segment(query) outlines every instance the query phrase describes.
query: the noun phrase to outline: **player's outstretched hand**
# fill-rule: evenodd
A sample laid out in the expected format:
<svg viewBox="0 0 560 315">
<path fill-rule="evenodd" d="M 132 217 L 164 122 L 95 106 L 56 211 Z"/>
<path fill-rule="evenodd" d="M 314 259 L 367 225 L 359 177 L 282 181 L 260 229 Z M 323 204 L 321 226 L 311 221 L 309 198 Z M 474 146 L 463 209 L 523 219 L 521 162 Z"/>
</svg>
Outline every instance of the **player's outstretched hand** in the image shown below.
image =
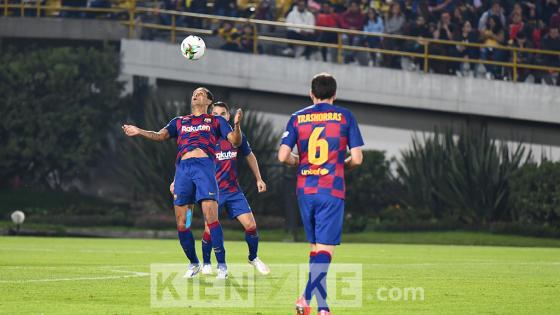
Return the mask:
<svg viewBox="0 0 560 315">
<path fill-rule="evenodd" d="M 170 192 L 173 196 L 174 192 L 174 180 L 170 185 L 169 190 L 170 188 Z"/>
<path fill-rule="evenodd" d="M 242 109 L 237 109 L 234 119 L 234 124 L 236 124 L 236 125 L 241 123 L 243 117 L 243 113 Z"/>
<path fill-rule="evenodd" d="M 127 136 L 135 136 L 139 134 L 140 134 L 140 129 L 137 127 L 133 125 L 126 125 L 126 124 L 122 126 L 122 128 L 124 132 Z"/>
<path fill-rule="evenodd" d="M 263 180 L 259 180 L 258 179 L 257 184 L 258 193 L 262 193 L 267 191 L 267 187 L 266 184 Z"/>
</svg>

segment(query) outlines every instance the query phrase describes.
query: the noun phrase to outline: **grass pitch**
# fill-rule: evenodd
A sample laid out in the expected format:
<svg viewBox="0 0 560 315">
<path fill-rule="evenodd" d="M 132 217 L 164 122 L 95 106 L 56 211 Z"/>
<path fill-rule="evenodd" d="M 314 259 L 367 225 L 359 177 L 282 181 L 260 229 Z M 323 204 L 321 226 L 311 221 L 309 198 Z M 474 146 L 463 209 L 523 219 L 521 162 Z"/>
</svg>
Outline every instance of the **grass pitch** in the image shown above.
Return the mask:
<svg viewBox="0 0 560 315">
<path fill-rule="evenodd" d="M 558 314 L 560 310 L 560 248 L 550 248 L 379 244 L 344 244 L 335 251 L 334 263 L 363 263 L 363 291 L 361 308 L 333 308 L 333 314 Z M 184 263 L 186 259 L 175 240 L 0 237 L 0 314 L 294 314 L 292 306 L 297 296 L 292 292 L 279 292 L 277 299 L 286 303 L 272 307 L 266 297 L 267 292 L 257 292 L 255 300 L 257 307 L 241 308 L 152 308 L 150 302 L 150 263 Z M 269 264 L 307 263 L 308 245 L 301 243 L 285 243 L 261 242 L 259 256 Z M 410 300 L 399 299 L 383 301 L 377 293 L 380 288 L 412 288 L 424 289 L 424 299 Z M 246 258 L 246 243 L 229 241 L 225 243 L 229 263 L 243 263 Z M 269 280 L 258 275 L 256 283 Z M 278 276 L 273 269 L 272 278 Z"/>
</svg>

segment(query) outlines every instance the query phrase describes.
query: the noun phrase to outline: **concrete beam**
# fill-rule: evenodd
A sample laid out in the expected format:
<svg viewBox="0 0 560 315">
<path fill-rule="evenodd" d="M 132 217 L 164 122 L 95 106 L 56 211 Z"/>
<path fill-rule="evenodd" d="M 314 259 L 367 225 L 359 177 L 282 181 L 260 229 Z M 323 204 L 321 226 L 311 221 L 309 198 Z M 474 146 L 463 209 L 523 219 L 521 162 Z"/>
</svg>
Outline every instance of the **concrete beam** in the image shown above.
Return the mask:
<svg viewBox="0 0 560 315">
<path fill-rule="evenodd" d="M 123 72 L 127 74 L 244 89 L 304 96 L 308 95 L 310 78 L 315 74 L 324 71 L 334 74 L 339 84 L 338 98 L 342 100 L 427 110 L 505 118 L 557 124 L 560 120 L 560 88 L 549 86 L 506 82 L 411 72 L 381 68 L 352 66 L 272 56 L 235 53 L 212 49 L 208 50 L 205 57 L 197 61 L 187 61 L 180 55 L 179 46 L 166 43 L 122 39 L 121 46 L 123 57 Z"/>
</svg>

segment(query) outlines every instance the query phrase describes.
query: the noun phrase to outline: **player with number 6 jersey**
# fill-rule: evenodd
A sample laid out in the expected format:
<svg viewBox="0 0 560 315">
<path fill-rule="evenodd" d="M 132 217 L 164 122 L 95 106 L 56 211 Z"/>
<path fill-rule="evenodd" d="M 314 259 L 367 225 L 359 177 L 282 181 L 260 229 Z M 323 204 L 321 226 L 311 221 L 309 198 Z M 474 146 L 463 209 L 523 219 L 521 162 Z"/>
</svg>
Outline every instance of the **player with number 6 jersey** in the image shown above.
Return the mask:
<svg viewBox="0 0 560 315">
<path fill-rule="evenodd" d="M 316 297 L 318 305 L 318 314 L 330 314 L 330 310 L 326 302 L 327 295 L 326 276 L 335 246 L 340 244 L 344 214 L 345 185 L 344 178 L 345 171 L 361 165 L 363 157 L 360 147 L 364 144 L 356 119 L 348 109 L 333 105 L 336 95 L 336 80 L 329 74 L 323 73 L 315 76 L 312 81 L 310 94 L 313 104 L 293 114 L 290 119 L 283 135 L 278 157 L 280 161 L 291 166 L 297 166 L 297 193 L 298 203 L 307 238 L 311 245 L 309 278 L 303 295 L 296 303 L 297 314 L 304 315 L 310 314 L 311 310 L 309 306 L 312 296 Z M 299 156 L 292 154 L 292 149 L 296 144 Z M 351 156 L 346 158 L 348 148 Z"/>
</svg>

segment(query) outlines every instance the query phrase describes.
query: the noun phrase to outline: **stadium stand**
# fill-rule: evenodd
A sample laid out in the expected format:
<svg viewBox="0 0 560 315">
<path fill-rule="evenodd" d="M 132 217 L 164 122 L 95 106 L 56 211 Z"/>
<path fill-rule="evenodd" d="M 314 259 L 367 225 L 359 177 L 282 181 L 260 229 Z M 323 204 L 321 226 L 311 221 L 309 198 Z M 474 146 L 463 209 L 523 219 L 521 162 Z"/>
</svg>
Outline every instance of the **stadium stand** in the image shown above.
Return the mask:
<svg viewBox="0 0 560 315">
<path fill-rule="evenodd" d="M 335 0 L 331 1 L 253 0 L 166 0 L 162 1 L 106 0 L 36 0 L 14 1 L 4 0 L 4 15 L 17 16 L 54 16 L 74 18 L 102 18 L 127 20 L 131 23 L 144 23 L 140 36 L 144 39 L 161 39 L 169 36 L 170 28 L 212 35 L 209 46 L 246 53 L 261 53 L 368 66 L 375 66 L 452 75 L 559 85 L 560 54 L 543 54 L 541 49 L 560 53 L 560 8 L 558 0 L 505 1 L 495 0 L 418 0 L 393 1 L 389 0 Z M 256 20 L 263 20 L 307 25 L 307 28 L 275 23 L 247 23 Z M 263 45 L 260 36 L 276 38 Z M 131 17 L 131 12 L 141 8 L 147 9 Z M 320 27 L 338 28 L 338 32 L 327 31 Z M 196 14 L 214 14 L 214 19 Z M 61 7 L 74 7 L 74 10 L 60 10 Z M 186 14 L 172 15 L 168 10 Z M 173 29 L 172 41 L 178 40 Z"/>
</svg>

